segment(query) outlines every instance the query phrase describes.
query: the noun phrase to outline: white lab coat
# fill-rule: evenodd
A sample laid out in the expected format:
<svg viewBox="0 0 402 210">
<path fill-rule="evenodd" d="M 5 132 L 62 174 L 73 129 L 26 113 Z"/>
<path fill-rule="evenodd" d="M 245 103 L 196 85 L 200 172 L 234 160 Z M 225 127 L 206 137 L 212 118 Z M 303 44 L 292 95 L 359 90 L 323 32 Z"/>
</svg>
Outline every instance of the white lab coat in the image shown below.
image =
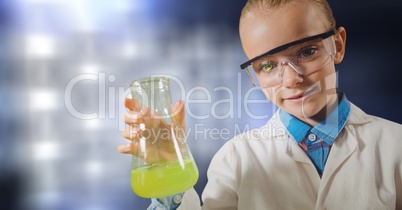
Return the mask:
<svg viewBox="0 0 402 210">
<path fill-rule="evenodd" d="M 285 131 L 285 127 L 281 122 L 277 113 L 266 125 L 260 128 L 238 136 L 226 143 L 214 157 L 208 170 L 208 181 L 202 196 L 204 204 L 202 209 L 210 210 L 214 209 L 221 210 L 225 209 L 264 210 L 274 209 L 283 210 L 290 209 L 301 210 L 324 209 L 347 210 L 365 210 L 402 209 L 402 125 L 366 114 L 355 105 L 351 104 L 351 113 L 346 125 L 335 141 L 331 149 L 322 178 L 321 179 L 314 166 L 305 152 Z M 180 209 L 200 209 L 198 197 L 193 189 L 185 193 Z"/>
</svg>

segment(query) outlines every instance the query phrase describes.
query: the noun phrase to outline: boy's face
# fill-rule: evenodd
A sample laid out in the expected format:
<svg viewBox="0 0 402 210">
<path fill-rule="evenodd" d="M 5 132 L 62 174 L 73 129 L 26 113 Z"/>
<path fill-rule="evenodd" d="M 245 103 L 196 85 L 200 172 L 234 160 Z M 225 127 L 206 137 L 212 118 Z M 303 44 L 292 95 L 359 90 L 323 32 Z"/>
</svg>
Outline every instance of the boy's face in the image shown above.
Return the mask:
<svg viewBox="0 0 402 210">
<path fill-rule="evenodd" d="M 323 12 L 311 1 L 296 1 L 282 7 L 265 11 L 254 9 L 252 15 L 242 18 L 240 25 L 240 36 L 245 53 L 249 59 L 251 59 L 279 46 L 293 41 L 323 33 L 330 29 L 330 24 Z M 276 86 L 262 89 L 267 98 L 279 107 L 303 121 L 311 123 L 309 119 L 314 116 L 327 105 L 333 104 L 336 100 L 336 95 L 334 91 L 336 87 L 336 76 L 333 60 L 329 64 L 322 67 L 317 71 L 308 75 L 299 75 L 290 67 L 285 65 L 283 70 L 282 83 Z M 264 84 L 264 78 L 258 78 L 259 82 Z M 333 38 L 330 37 L 333 45 Z M 337 59 L 336 63 L 341 62 Z"/>
</svg>

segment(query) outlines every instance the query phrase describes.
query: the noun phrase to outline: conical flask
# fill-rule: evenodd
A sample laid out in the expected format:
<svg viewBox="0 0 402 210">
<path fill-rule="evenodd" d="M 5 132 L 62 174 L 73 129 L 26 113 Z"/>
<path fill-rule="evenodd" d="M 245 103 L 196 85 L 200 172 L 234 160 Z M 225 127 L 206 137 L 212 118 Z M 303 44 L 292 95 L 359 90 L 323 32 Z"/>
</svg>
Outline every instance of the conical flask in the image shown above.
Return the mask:
<svg viewBox="0 0 402 210">
<path fill-rule="evenodd" d="M 141 120 L 137 124 L 130 128 L 130 132 L 133 136 L 133 142 L 135 149 L 132 160 L 131 183 L 132 189 L 138 196 L 146 198 L 159 198 L 183 192 L 194 186 L 198 179 L 198 170 L 188 146 L 185 131 L 173 117 L 176 113 L 172 113 L 172 106 L 169 79 L 165 77 L 153 77 L 143 78 L 133 81 L 130 85 L 134 106 L 134 111 L 141 115 Z"/>
</svg>

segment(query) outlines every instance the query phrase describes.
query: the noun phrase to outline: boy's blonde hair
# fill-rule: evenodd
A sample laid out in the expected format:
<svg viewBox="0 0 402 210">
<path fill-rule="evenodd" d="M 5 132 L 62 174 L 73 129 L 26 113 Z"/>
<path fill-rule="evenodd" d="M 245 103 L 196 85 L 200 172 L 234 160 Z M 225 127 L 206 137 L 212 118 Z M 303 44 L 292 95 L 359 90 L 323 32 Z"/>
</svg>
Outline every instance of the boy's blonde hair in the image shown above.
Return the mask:
<svg viewBox="0 0 402 210">
<path fill-rule="evenodd" d="M 286 4 L 297 1 L 298 0 L 248 0 L 242 11 L 240 19 L 241 19 L 245 17 L 252 12 L 252 10 L 257 8 L 262 10 L 265 11 L 268 9 L 277 8 Z M 335 28 L 336 26 L 336 22 L 331 8 L 327 0 L 310 0 L 312 1 L 318 5 L 322 10 L 330 23 L 330 28 Z"/>
</svg>

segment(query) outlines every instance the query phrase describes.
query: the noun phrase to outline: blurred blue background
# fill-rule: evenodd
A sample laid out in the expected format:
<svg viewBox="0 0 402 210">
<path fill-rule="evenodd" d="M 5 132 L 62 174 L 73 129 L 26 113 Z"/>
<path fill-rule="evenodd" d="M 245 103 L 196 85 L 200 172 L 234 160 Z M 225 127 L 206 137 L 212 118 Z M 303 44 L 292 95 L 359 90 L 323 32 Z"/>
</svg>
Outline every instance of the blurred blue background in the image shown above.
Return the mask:
<svg viewBox="0 0 402 210">
<path fill-rule="evenodd" d="M 194 188 L 201 194 L 206 182 L 206 171 L 213 154 L 228 140 L 240 131 L 262 126 L 276 109 L 259 91 L 249 91 L 252 87 L 246 75 L 239 70 L 239 64 L 247 60 L 242 51 L 237 30 L 240 12 L 246 1 L 220 0 L 187 1 L 183 0 L 113 0 L 1 0 L 0 8 L 0 209 L 47 210 L 120 210 L 145 209 L 151 201 L 135 196 L 130 187 L 131 156 L 117 154 L 116 145 L 127 142 L 119 135 L 124 126 L 120 118 L 125 110 L 122 102 L 128 93 L 128 84 L 134 79 L 155 74 L 167 74 L 177 79 L 172 85 L 173 101 L 181 99 L 204 101 L 204 103 L 188 103 L 186 121 L 190 133 L 188 141 L 200 172 L 200 179 Z M 400 63 L 402 46 L 400 29 L 402 25 L 402 1 L 396 0 L 372 1 L 353 1 L 340 0 L 330 1 L 339 26 L 345 26 L 348 33 L 346 57 L 343 63 L 337 66 L 339 73 L 339 87 L 346 92 L 348 99 L 368 112 L 402 124 L 401 69 Z M 244 96 L 262 102 L 244 106 Z"/>
</svg>

